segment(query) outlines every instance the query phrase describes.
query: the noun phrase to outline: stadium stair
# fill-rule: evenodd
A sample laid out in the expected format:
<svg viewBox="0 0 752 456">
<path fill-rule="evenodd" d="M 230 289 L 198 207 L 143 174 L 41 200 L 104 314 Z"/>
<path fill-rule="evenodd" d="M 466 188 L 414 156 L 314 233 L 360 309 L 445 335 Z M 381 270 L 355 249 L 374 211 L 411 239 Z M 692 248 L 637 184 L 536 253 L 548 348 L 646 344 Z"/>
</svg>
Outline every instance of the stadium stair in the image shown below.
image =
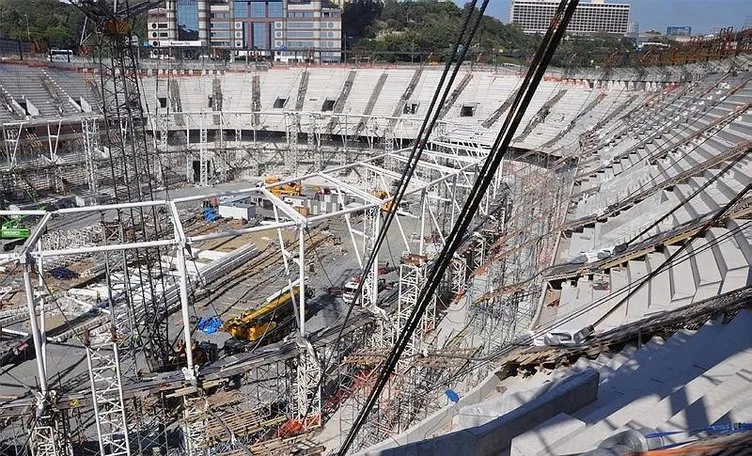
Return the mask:
<svg viewBox="0 0 752 456">
<path fill-rule="evenodd" d="M 383 71 L 379 76 L 377 81 L 363 110 L 363 115 L 367 116 L 372 114 L 375 106 L 379 98 L 389 76 L 389 73 Z M 357 125 L 354 135 L 358 136 L 365 127 L 366 123 L 365 118 L 361 118 Z M 354 112 L 358 112 L 356 109 Z"/>
<path fill-rule="evenodd" d="M 453 90 L 445 101 L 444 105 L 443 105 L 439 114 L 439 119 L 443 119 L 448 113 L 473 78 L 473 72 L 467 72 L 460 81 L 459 83 Z"/>
<path fill-rule="evenodd" d="M 587 368 L 596 369 L 600 374 L 598 400 L 570 414 L 562 414 L 515 438 L 512 443 L 511 455 L 528 456 L 550 454 L 562 455 L 592 450 L 604 439 L 623 430 L 645 428 L 660 431 L 684 431 L 702 428 L 712 424 L 736 422 L 750 417 L 750 411 L 747 405 L 752 398 L 752 335 L 748 329 L 752 324 L 752 312 L 744 309 L 728 323 L 717 320 L 709 321 L 696 331 L 686 330 L 678 331 L 666 340 L 656 337 L 641 347 L 630 346 L 611 356 L 602 353 L 595 359 L 580 358 L 572 368 L 556 370 L 549 374 L 539 372 L 534 377 L 547 375 L 553 379 L 574 374 Z M 667 437 L 668 442 L 681 440 L 684 436 Z"/>
</svg>

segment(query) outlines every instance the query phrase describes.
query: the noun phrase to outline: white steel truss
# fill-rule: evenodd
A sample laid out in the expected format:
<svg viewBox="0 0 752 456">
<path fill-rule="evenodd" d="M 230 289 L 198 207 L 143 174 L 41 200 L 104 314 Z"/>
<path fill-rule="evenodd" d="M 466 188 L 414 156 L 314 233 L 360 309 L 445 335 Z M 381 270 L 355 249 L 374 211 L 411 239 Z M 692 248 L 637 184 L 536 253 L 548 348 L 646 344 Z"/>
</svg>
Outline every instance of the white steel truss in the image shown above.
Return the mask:
<svg viewBox="0 0 752 456">
<path fill-rule="evenodd" d="M 99 136 L 98 119 L 91 117 L 87 117 L 82 120 L 83 138 L 85 161 L 86 177 L 89 190 L 95 194 L 98 190 L 99 183 L 96 163 L 95 159 L 99 149 Z"/>
<path fill-rule="evenodd" d="M 38 419 L 32 429 L 31 441 L 33 442 L 32 447 L 32 456 L 72 456 L 72 448 L 67 444 L 68 440 L 60 428 L 58 428 L 59 421 L 50 416 L 45 416 Z"/>
<path fill-rule="evenodd" d="M 199 131 L 199 177 L 198 182 L 199 186 L 204 187 L 209 186 L 209 159 L 207 151 L 208 134 L 204 115 L 202 117 L 201 127 Z"/>
<path fill-rule="evenodd" d="M 17 156 L 21 133 L 24 128 L 24 123 L 23 122 L 16 124 L 3 124 L 3 137 L 7 162 L 7 168 L 11 169 L 15 168 L 17 161 Z"/>
<path fill-rule="evenodd" d="M 159 200 L 54 210 L 0 211 L 0 215 L 28 215 L 42 218 L 20 251 L 0 254 L 0 263 L 40 258 L 51 259 L 81 254 L 98 255 L 108 252 L 124 252 L 147 248 L 182 249 L 193 243 L 271 230 L 297 228 L 301 234 L 308 228 L 334 217 L 348 217 L 352 214 L 363 214 L 363 230 L 359 232 L 350 225 L 350 234 L 357 251 L 359 263 L 363 264 L 381 225 L 382 207 L 394 198 L 374 196 L 371 191 L 377 188 L 389 189 L 399 174 L 381 166 L 390 160 L 403 161 L 411 149 L 403 149 L 387 154 L 380 154 L 361 162 L 351 163 L 301 177 L 263 186 L 224 192 L 216 192 L 168 200 Z M 130 209 L 147 210 L 164 209 L 177 230 L 174 234 L 152 239 L 123 239 L 115 243 L 78 248 L 36 249 L 39 236 L 47 228 L 51 216 L 115 213 Z M 125 426 L 125 411 L 122 405 L 122 388 L 115 344 L 111 338 L 107 343 L 91 345 L 87 353 L 91 369 L 91 381 L 98 386 L 92 388 L 101 430 L 101 449 L 104 454 L 128 454 L 128 430 Z M 434 212 L 442 209 L 430 202 L 442 200 L 438 190 L 453 180 L 464 183 L 472 179 L 483 158 L 483 151 L 458 150 L 425 151 L 423 159 L 417 163 L 418 174 L 407 189 L 406 196 L 410 198 L 420 197 L 422 214 L 412 214 L 400 209 L 397 215 L 423 219 L 440 233 L 439 216 Z M 251 227 L 235 229 L 222 228 L 215 232 L 190 236 L 182 234 L 182 224 L 175 205 L 195 205 L 200 201 L 224 195 L 237 197 L 244 195 L 266 198 L 279 213 L 279 219 Z M 299 360 L 292 376 L 296 384 L 292 415 L 306 420 L 306 425 L 315 425 L 314 417 L 320 419 L 321 399 L 318 383 L 320 372 L 318 361 L 305 344 L 305 296 L 301 296 Z M 323 180 L 338 196 L 339 203 L 332 212 L 304 215 L 270 191 L 273 187 L 293 182 L 305 183 L 309 180 L 320 186 Z M 378 258 L 374 258 L 374 271 L 366 276 L 365 305 L 376 313 L 379 308 L 375 305 L 378 294 Z M 348 174 L 364 176 L 367 181 L 356 186 L 339 177 Z M 155 291 L 159 295 L 177 296 L 177 286 Z M 304 252 L 297 256 L 301 267 L 305 266 Z M 186 313 L 182 316 L 184 327 L 191 327 Z M 421 245 L 425 236 L 425 227 L 421 225 Z M 188 340 L 185 347 L 188 353 L 191 345 Z M 440 155 L 441 165 L 434 161 Z"/>
<path fill-rule="evenodd" d="M 321 406 L 321 391 L 319 383 L 321 372 L 319 361 L 309 342 L 305 341 L 300 341 L 304 346 L 300 348 L 295 384 L 297 417 L 304 429 L 309 429 L 322 425 Z"/>
<path fill-rule="evenodd" d="M 92 402 L 94 407 L 96 424 L 99 440 L 100 454 L 104 456 L 119 456 L 131 454 L 128 429 L 122 391 L 118 350 L 117 343 L 112 340 L 102 343 L 90 343 L 86 349 L 88 365 L 92 390 Z"/>
<path fill-rule="evenodd" d="M 207 415 L 205 410 L 207 406 L 204 398 L 201 397 L 193 398 L 184 397 L 183 428 L 185 454 L 192 456 L 202 456 L 206 454 L 206 447 L 207 445 L 205 431 L 205 424 Z"/>
</svg>

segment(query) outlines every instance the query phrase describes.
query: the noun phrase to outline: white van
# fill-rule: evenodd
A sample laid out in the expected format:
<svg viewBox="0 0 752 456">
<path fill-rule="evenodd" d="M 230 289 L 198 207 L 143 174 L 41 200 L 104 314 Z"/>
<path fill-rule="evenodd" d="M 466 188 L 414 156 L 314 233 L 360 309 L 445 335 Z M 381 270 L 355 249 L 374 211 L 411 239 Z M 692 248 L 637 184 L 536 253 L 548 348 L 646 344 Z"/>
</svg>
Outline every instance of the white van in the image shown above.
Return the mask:
<svg viewBox="0 0 752 456">
<path fill-rule="evenodd" d="M 342 293 L 342 298 L 345 303 L 348 304 L 352 303 L 355 298 L 355 296 L 358 287 L 358 283 L 353 281 L 349 281 L 343 286 Z M 356 303 L 356 304 L 360 305 L 363 300 L 359 298 Z"/>
</svg>

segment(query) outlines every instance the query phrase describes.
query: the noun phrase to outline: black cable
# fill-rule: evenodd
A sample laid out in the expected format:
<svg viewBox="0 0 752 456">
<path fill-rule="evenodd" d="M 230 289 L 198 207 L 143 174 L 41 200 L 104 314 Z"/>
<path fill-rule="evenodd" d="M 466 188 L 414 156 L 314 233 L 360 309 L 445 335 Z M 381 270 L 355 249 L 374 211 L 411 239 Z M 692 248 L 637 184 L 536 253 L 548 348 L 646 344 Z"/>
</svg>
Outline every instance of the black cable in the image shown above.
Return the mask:
<svg viewBox="0 0 752 456">
<path fill-rule="evenodd" d="M 640 290 L 645 283 L 666 269 L 666 265 L 670 263 L 674 258 L 691 244 L 691 241 L 700 236 L 705 234 L 707 230 L 723 217 L 744 195 L 752 189 L 752 183 L 749 183 L 733 198 L 719 211 L 709 220 L 703 224 L 699 230 L 683 242 L 677 250 L 663 263 L 659 267 L 652 271 L 647 275 L 645 280 L 632 289 L 629 293 L 618 302 L 601 317 L 590 326 L 595 326 L 601 323 L 626 301 L 633 296 L 636 292 Z"/>
<path fill-rule="evenodd" d="M 710 179 L 705 183 L 699 187 L 690 195 L 680 202 L 662 217 L 658 218 L 641 232 L 625 243 L 627 247 L 649 232 L 664 220 L 672 215 L 691 200 L 701 193 L 727 172 L 739 163 L 743 159 L 747 157 L 752 150 L 750 147 L 749 149 L 730 162 Z"/>
<path fill-rule="evenodd" d="M 402 173 L 399 186 L 385 220 L 381 227 L 374 244 L 372 252 L 361 271 L 361 279 L 358 283 L 352 302 L 348 303 L 348 309 L 329 356 L 322 364 L 321 375 L 319 379 L 318 388 L 323 384 L 326 372 L 349 320 L 356 303 L 362 294 L 367 275 L 371 272 L 375 259 L 405 193 L 427 141 L 440 114 L 441 108 L 445 103 L 461 65 L 469 48 L 468 44 L 472 39 L 489 0 L 485 0 L 472 29 L 464 41 L 471 19 L 475 11 L 476 0 L 471 0 L 463 25 L 447 61 L 422 124 Z M 442 94 L 442 87 L 456 57 L 457 63 Z M 306 419 L 313 403 L 312 399 L 308 404 L 305 415 Z M 463 43 L 467 45 L 462 46 L 458 57 L 457 50 Z M 441 93 L 441 99 L 437 105 L 437 101 Z M 381 210 L 378 206 L 375 210 Z"/>
<path fill-rule="evenodd" d="M 538 86 L 557 46 L 564 34 L 565 29 L 579 2 L 578 0 L 561 0 L 551 25 L 548 29 L 522 85 L 523 90 L 518 93 L 502 128 L 479 174 L 479 178 L 471 192 L 440 256 L 440 260 L 434 264 L 430 272 L 425 286 L 421 288 L 417 303 L 414 308 L 373 388 L 365 405 L 357 417 L 338 454 L 345 454 L 352 444 L 357 434 L 381 393 L 419 322 L 421 317 L 430 301 L 430 297 L 434 294 L 449 263 L 472 219 L 494 177 L 495 172 L 504 156 L 524 113 Z M 484 0 L 484 7 L 488 3 Z"/>
<path fill-rule="evenodd" d="M 445 379 L 433 386 L 426 387 L 422 395 L 426 395 L 438 388 L 471 372 L 494 362 L 500 357 L 510 353 L 514 349 L 520 346 L 528 346 L 530 341 L 556 327 L 607 303 L 611 296 L 619 294 L 635 285 L 630 283 L 617 290 L 613 290 L 610 294 L 602 297 L 585 307 L 566 315 L 559 319 L 549 323 L 544 327 L 540 329 L 533 335 L 525 336 L 513 343 L 501 347 L 495 352 L 483 357 L 476 357 L 456 355 L 442 355 L 448 358 L 458 358 L 480 363 L 456 372 L 452 377 Z M 688 260 L 697 254 L 712 248 L 726 241 L 744 230 L 752 222 L 748 221 L 738 227 L 729 230 L 705 245 L 689 254 L 685 254 L 682 258 L 676 257 L 670 262 L 669 267 Z M 648 277 L 646 276 L 640 281 L 647 281 Z M 431 356 L 442 356 L 441 354 L 432 354 Z M 669 263 L 668 258 L 664 264 Z"/>
</svg>

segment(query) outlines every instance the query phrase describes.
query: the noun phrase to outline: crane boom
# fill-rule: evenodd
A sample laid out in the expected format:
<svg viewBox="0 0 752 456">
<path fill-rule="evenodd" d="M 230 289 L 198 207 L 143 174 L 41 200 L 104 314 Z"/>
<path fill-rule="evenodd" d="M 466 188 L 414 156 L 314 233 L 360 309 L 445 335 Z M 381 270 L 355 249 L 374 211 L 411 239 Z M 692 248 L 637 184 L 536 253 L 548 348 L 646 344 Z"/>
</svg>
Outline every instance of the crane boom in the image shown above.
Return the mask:
<svg viewBox="0 0 752 456">
<path fill-rule="evenodd" d="M 71 3 L 77 7 L 91 20 L 98 24 L 105 20 L 117 18 L 120 19 L 131 19 L 151 9 L 159 6 L 165 0 L 147 0 L 131 7 L 127 1 L 109 0 L 71 0 Z"/>
<path fill-rule="evenodd" d="M 97 39 L 95 56 L 99 64 L 99 82 L 103 137 L 101 143 L 107 148 L 107 166 L 98 165 L 98 180 L 104 181 L 111 190 L 116 204 L 154 199 L 154 190 L 162 174 L 160 161 L 147 137 L 146 126 L 146 111 L 141 94 L 142 89 L 136 44 L 132 38 L 132 21 L 138 15 L 161 4 L 164 0 L 144 0 L 133 5 L 127 0 L 70 0 L 74 5 L 82 11 L 93 25 Z M 127 292 L 129 302 L 125 303 L 128 308 L 136 342 L 144 351 L 152 369 L 157 369 L 168 362 L 171 354 L 167 323 L 167 302 L 157 290 L 164 289 L 164 277 L 159 260 L 162 253 L 155 248 L 139 252 L 135 258 L 113 258 L 108 262 L 112 267 L 123 271 L 124 286 L 130 286 L 128 262 L 133 261 L 144 266 L 136 269 L 141 285 L 138 300 Z M 155 210 L 131 209 L 121 212 L 108 231 L 113 234 L 111 242 L 123 242 L 124 235 L 141 242 L 159 238 L 162 225 Z M 154 282 L 161 281 L 162 287 Z"/>
</svg>

